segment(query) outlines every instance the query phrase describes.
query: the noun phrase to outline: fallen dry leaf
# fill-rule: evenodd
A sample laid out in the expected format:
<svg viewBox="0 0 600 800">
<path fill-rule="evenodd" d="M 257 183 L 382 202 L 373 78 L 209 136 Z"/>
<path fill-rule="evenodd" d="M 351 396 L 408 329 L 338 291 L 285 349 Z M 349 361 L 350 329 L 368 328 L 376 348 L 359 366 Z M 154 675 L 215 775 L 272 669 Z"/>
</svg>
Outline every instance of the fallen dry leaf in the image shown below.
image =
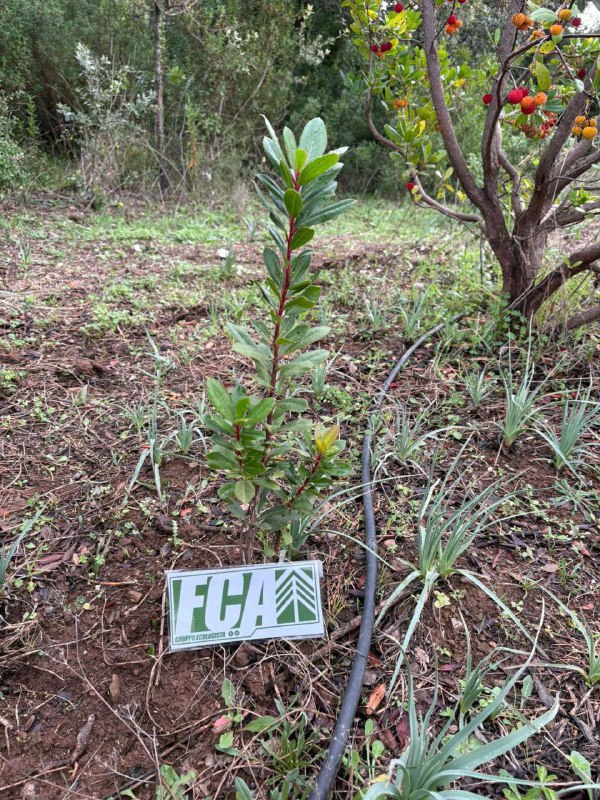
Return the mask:
<svg viewBox="0 0 600 800">
<path fill-rule="evenodd" d="M 385 684 L 381 683 L 372 692 L 366 705 L 366 711 L 369 715 L 374 713 L 377 709 L 381 703 L 385 695 Z"/>
</svg>

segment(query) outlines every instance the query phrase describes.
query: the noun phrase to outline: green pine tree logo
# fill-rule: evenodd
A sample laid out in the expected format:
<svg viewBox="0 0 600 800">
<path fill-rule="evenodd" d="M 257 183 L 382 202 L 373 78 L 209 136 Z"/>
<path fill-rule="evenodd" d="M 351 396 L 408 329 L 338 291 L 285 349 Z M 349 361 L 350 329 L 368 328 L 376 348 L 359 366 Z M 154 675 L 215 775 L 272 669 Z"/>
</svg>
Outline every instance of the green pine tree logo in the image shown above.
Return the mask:
<svg viewBox="0 0 600 800">
<path fill-rule="evenodd" d="M 317 606 L 313 575 L 310 569 L 295 569 L 277 570 L 275 578 L 275 597 L 277 624 L 287 624 L 311 622 L 317 621 Z"/>
</svg>

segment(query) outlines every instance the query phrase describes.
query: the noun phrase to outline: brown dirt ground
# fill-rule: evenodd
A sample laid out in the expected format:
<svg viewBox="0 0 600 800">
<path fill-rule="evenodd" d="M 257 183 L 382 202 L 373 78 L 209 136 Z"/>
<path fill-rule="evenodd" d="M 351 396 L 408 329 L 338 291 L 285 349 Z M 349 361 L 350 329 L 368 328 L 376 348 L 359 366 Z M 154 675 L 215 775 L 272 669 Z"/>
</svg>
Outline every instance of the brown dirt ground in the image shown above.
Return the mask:
<svg viewBox="0 0 600 800">
<path fill-rule="evenodd" d="M 224 710 L 220 689 L 225 676 L 232 680 L 245 720 L 261 714 L 279 715 L 274 699 L 304 709 L 316 737 L 326 745 L 351 661 L 355 633 L 324 646 L 323 641 L 271 642 L 166 655 L 163 572 L 174 567 L 202 568 L 240 563 L 238 534 L 214 499 L 216 480 L 197 454 L 170 457 L 161 472 L 168 500 L 159 504 L 147 469 L 128 501 L 125 491 L 140 452 L 140 439 L 119 411 L 150 396 L 152 384 L 143 325 L 121 325 L 100 335 L 87 334 L 93 294 L 101 294 L 108 277 L 163 276 L 171 267 L 173 256 L 199 266 L 215 264 L 214 247 L 159 245 L 140 253 L 129 248 L 104 260 L 102 241 L 71 246 L 59 232 L 32 244 L 31 263 L 25 275 L 17 269 L 14 241 L 5 241 L 2 274 L 8 314 L 0 325 L 26 343 L 15 347 L 10 339 L 0 353 L 3 364 L 19 373 L 17 386 L 0 394 L 4 430 L 1 453 L 0 532 L 7 541 L 32 502 L 45 504 L 44 523 L 18 569 L 24 585 L 4 599 L 0 660 L 0 798 L 55 800 L 116 797 L 129 786 L 140 800 L 155 797 L 156 763 L 173 763 L 179 772 L 196 769 L 193 797 L 231 798 L 235 773 L 260 788 L 274 773 L 261 755 L 255 737 L 236 728 L 236 744 L 249 756 L 246 765 L 216 751 Z M 600 534 L 590 514 L 562 507 L 551 514 L 540 507 L 514 521 L 500 523 L 461 561 L 517 608 L 533 631 L 542 613 L 542 594 L 533 587 L 539 581 L 566 601 L 571 595 L 590 623 L 599 621 Z M 421 709 L 432 701 L 434 661 L 439 661 L 440 707 L 454 703 L 458 678 L 464 674 L 466 647 L 459 607 L 470 629 L 474 660 L 487 655 L 498 645 L 526 648 L 489 599 L 457 575 L 437 587 L 452 598 L 451 605 L 437 609 L 431 597 L 412 643 L 412 659 Z M 209 324 L 209 303 L 161 307 L 149 327 L 162 352 L 176 363 L 165 379 L 164 396 L 175 409 L 194 403 L 208 374 L 225 380 L 247 369 L 220 333 L 197 337 Z M 541 670 L 542 685 L 527 703 L 527 714 L 543 711 L 547 695 L 560 693 L 563 709 L 549 728 L 523 753 L 524 763 L 504 763 L 516 775 L 537 758 L 564 780 L 572 780 L 561 752 L 579 751 L 600 767 L 600 698 L 573 671 Z M 545 498 L 555 478 L 542 443 L 528 434 L 511 454 L 500 452 L 492 419 L 499 395 L 480 412 L 467 406 L 456 409 L 462 423 L 476 426 L 469 465 L 481 486 L 503 473 L 513 488 L 529 483 Z M 309 543 L 307 555 L 324 559 L 324 599 L 330 635 L 357 616 L 363 584 L 361 548 L 325 531 Z M 410 499 L 422 482 L 416 469 L 405 468 L 376 494 L 382 553 L 391 565 L 382 571 L 382 598 L 407 571 L 398 559 L 414 557 Z M 360 400 L 375 390 L 386 369 L 405 346 L 399 329 L 367 341 L 348 333 L 328 343 L 342 354 L 333 380 Z M 394 385 L 393 398 L 446 402 L 452 395 L 457 371 L 435 372 L 429 347 L 423 349 Z M 390 677 L 398 651 L 392 639 L 401 638 L 413 606 L 405 601 L 388 614 L 374 638 L 364 697 Z M 319 265 L 331 274 L 376 260 L 390 285 L 397 279 L 396 254 L 382 245 L 363 245 L 347 238 L 331 243 Z M 564 619 L 547 602 L 539 642 L 556 662 L 584 664 L 582 641 Z M 406 716 L 401 707 L 406 687 L 402 680 L 394 703 L 383 703 L 374 714 L 377 735 L 394 756 L 407 741 Z M 356 505 L 334 510 L 327 527 L 361 539 L 362 531 Z M 238 251 L 238 262 L 248 269 L 230 282 L 233 289 L 260 275 L 259 246 Z M 335 796 L 351 798 L 360 785 L 346 774 Z M 354 747 L 360 748 L 367 711 L 363 703 Z M 90 560 L 106 547 L 106 561 L 95 575 Z M 56 261 L 47 256 L 48 243 L 70 251 Z M 184 365 L 178 354 L 185 345 L 196 349 L 192 360 Z M 180 544 L 173 546 L 170 523 L 178 519 Z M 373 371 L 369 362 L 383 352 L 382 367 Z M 450 441 L 445 465 L 461 444 Z M 346 433 L 356 445 L 361 426 Z M 324 412 L 336 415 L 331 401 Z M 203 281 L 200 271 L 190 281 Z"/>
</svg>

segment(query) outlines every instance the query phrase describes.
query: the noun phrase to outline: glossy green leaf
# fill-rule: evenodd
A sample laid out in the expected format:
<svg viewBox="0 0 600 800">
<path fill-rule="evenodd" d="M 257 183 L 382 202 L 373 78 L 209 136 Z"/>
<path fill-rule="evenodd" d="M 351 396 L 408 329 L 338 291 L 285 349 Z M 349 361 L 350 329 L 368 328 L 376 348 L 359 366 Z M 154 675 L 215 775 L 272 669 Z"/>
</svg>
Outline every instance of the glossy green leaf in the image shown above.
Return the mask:
<svg viewBox="0 0 600 800">
<path fill-rule="evenodd" d="M 294 250 L 304 246 L 314 237 L 314 229 L 305 227 L 302 227 L 297 230 L 292 238 L 291 245 L 291 249 Z"/>
<path fill-rule="evenodd" d="M 240 480 L 235 483 L 234 492 L 235 496 L 241 503 L 246 504 L 250 503 L 254 496 L 255 492 L 255 488 L 252 482 L 248 480 Z"/>
<path fill-rule="evenodd" d="M 536 62 L 535 67 L 535 74 L 538 85 L 540 89 L 545 92 L 549 90 L 551 86 L 552 81 L 551 74 L 547 67 L 541 62 Z"/>
<path fill-rule="evenodd" d="M 284 201 L 285 207 L 290 217 L 296 218 L 299 217 L 302 211 L 302 199 L 300 194 L 293 189 L 288 189 L 284 195 Z"/>
<path fill-rule="evenodd" d="M 220 415 L 231 421 L 235 419 L 234 411 L 231 399 L 225 387 L 218 380 L 208 377 L 206 384 L 206 391 L 210 401 Z"/>
<path fill-rule="evenodd" d="M 304 128 L 301 135 L 299 143 L 299 147 L 305 150 L 309 161 L 321 156 L 325 152 L 327 145 L 327 132 L 325 124 L 321 118 L 317 117 L 309 121 Z"/>
<path fill-rule="evenodd" d="M 267 417 L 275 405 L 275 400 L 272 398 L 264 398 L 251 408 L 246 418 L 252 424 L 256 424 Z"/>
<path fill-rule="evenodd" d="M 304 186 L 322 175 L 338 163 L 339 159 L 338 155 L 334 153 L 329 153 L 309 162 L 301 172 L 298 181 L 299 185 Z"/>
<path fill-rule="evenodd" d="M 295 165 L 296 153 L 296 142 L 295 137 L 293 133 L 288 127 L 284 127 L 283 133 L 283 137 L 286 154 L 290 165 Z"/>
</svg>

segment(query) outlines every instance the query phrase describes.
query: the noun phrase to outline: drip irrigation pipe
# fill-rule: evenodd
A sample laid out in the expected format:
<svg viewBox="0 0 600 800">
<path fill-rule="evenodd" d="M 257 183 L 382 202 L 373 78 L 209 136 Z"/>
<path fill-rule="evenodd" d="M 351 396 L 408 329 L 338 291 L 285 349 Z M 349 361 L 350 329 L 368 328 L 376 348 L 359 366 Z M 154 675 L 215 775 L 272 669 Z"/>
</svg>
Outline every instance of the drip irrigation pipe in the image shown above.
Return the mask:
<svg viewBox="0 0 600 800">
<path fill-rule="evenodd" d="M 364 513 L 365 537 L 365 556 L 366 572 L 363 610 L 357 646 L 346 689 L 326 757 L 317 777 L 315 790 L 310 793 L 309 800 L 326 800 L 337 774 L 349 737 L 362 691 L 364 676 L 375 622 L 375 601 L 377 574 L 377 531 L 373 507 L 373 491 L 371 475 L 371 460 L 372 426 L 368 427 L 363 440 L 361 464 L 362 497 Z M 441 323 L 425 333 L 410 346 L 396 363 L 373 401 L 373 405 L 377 406 L 382 402 L 395 378 L 417 349 L 426 341 L 445 327 L 446 323 Z M 452 317 L 452 323 L 462 318 L 463 314 Z"/>
</svg>

